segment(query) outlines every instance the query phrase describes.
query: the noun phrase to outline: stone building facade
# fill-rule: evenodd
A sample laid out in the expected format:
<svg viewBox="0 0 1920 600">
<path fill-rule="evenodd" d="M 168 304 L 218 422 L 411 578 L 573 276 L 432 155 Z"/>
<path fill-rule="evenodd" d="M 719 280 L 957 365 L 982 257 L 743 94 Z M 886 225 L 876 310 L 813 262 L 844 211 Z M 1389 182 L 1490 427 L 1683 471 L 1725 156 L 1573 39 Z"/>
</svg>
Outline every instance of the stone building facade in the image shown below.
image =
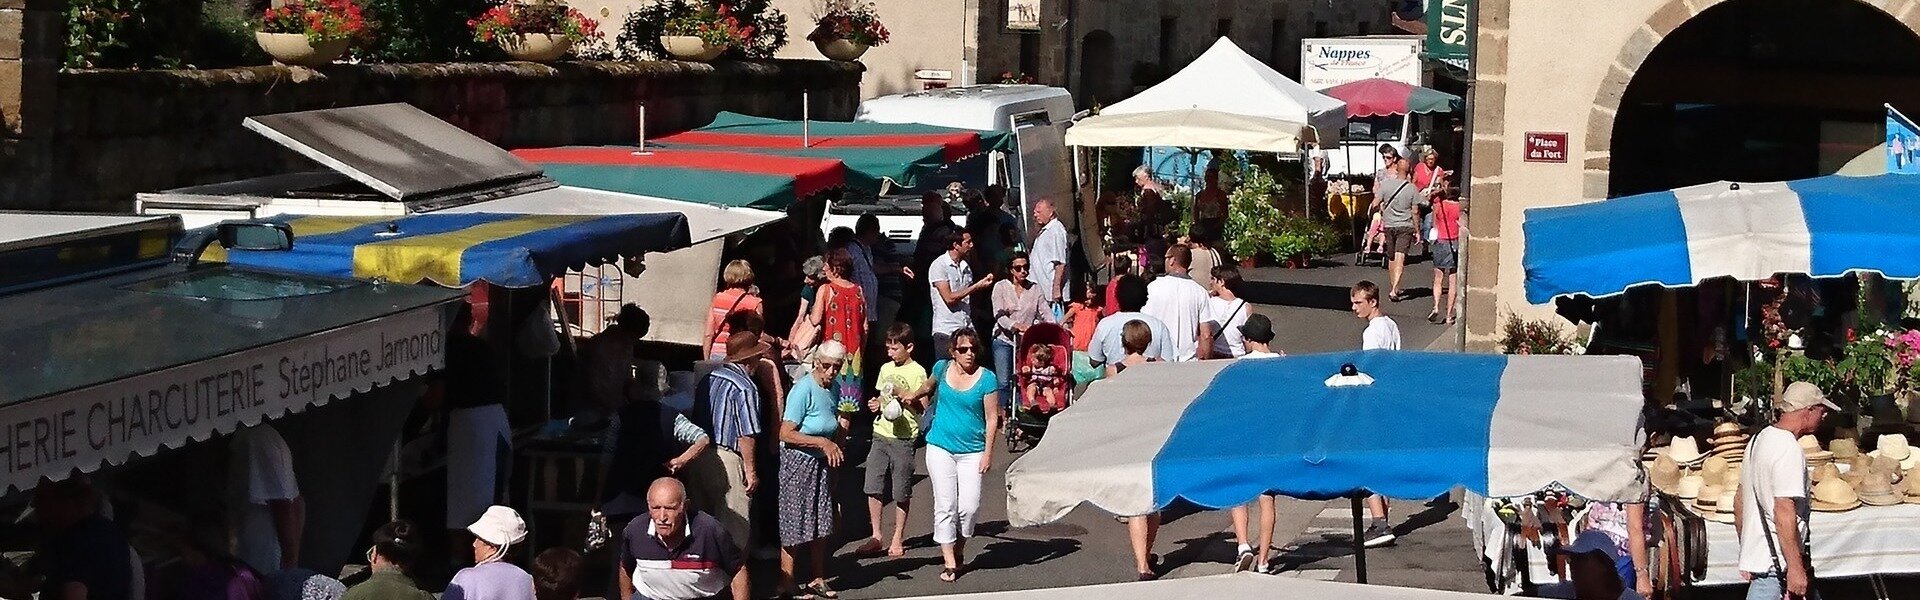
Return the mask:
<svg viewBox="0 0 1920 600">
<path fill-rule="evenodd" d="M 1477 83 L 1471 133 L 1470 210 L 1465 272 L 1468 347 L 1487 349 L 1497 339 L 1503 312 L 1535 317 L 1551 314 L 1551 306 L 1531 306 L 1525 300 L 1522 225 L 1527 208 L 1578 203 L 1720 180 L 1779 181 L 1831 173 L 1846 159 L 1879 143 L 1883 102 L 1916 113 L 1920 104 L 1920 0 L 1627 0 L 1579 5 L 1511 0 L 1479 0 L 1475 55 Z M 1527 143 L 1561 136 L 1567 140 L 1565 159 L 1542 162 L 1526 157 Z"/>
</svg>

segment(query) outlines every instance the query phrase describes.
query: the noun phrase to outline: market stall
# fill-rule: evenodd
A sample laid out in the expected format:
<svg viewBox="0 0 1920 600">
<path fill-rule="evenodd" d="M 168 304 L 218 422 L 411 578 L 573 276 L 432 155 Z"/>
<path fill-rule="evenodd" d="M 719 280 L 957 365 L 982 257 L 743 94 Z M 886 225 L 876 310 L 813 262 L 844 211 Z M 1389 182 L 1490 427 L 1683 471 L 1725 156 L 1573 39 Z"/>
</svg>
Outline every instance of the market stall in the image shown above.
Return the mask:
<svg viewBox="0 0 1920 600">
<path fill-rule="evenodd" d="M 1812 465 L 1816 506 L 1825 495 L 1828 509 L 1811 520 L 1815 567 L 1823 578 L 1920 572 L 1920 548 L 1900 536 L 1907 507 L 1897 489 L 1913 466 L 1908 447 L 1920 414 L 1909 401 L 1916 389 L 1920 334 L 1899 326 L 1908 290 L 1889 280 L 1919 276 L 1920 212 L 1909 202 L 1920 181 L 1902 174 L 1865 177 L 1834 176 L 1774 183 L 1715 183 L 1586 204 L 1528 210 L 1524 227 L 1527 298 L 1534 303 L 1555 302 L 1563 315 L 1596 324 L 1588 353 L 1637 354 L 1643 359 L 1650 404 L 1658 410 L 1660 446 L 1645 457 L 1660 499 L 1656 550 L 1668 585 L 1738 585 L 1730 510 L 1723 496 L 1736 487 L 1747 434 L 1767 424 L 1767 408 L 1786 381 L 1815 383 L 1843 406 L 1816 434 L 1800 440 Z M 1518 539 L 1512 509 L 1502 516 L 1489 506 L 1476 522 L 1485 554 L 1507 579 L 1542 577 L 1545 561 L 1536 550 L 1552 544 Z M 1891 464 L 1874 464 L 1872 455 L 1896 455 Z"/>
<path fill-rule="evenodd" d="M 206 263 L 192 265 L 172 252 L 185 233 L 177 217 L 7 213 L 0 226 L 0 340 L 0 453 L 7 457 L 3 503 L 16 508 L 37 485 L 87 472 L 132 522 L 123 524 L 136 532 L 175 526 L 218 533 L 240 508 L 223 501 L 226 437 L 242 428 L 272 422 L 290 447 L 303 498 L 310 502 L 300 564 L 324 571 L 344 563 L 375 496 L 380 470 L 420 390 L 420 377 L 444 365 L 447 310 L 462 294 L 434 287 L 388 284 Z M 189 454 L 208 459 L 154 481 L 154 472 Z"/>
<path fill-rule="evenodd" d="M 1343 102 L 1313 91 L 1275 71 L 1223 36 L 1190 64 L 1166 80 L 1077 122 L 1066 134 L 1069 146 L 1177 146 L 1287 153 L 1300 150 L 1300 142 L 1341 131 L 1347 116 Z"/>
<path fill-rule="evenodd" d="M 1055 521 L 1084 502 L 1119 515 L 1144 515 L 1181 500 L 1216 509 L 1244 504 L 1264 492 L 1311 499 L 1353 497 L 1357 527 L 1362 497 L 1370 492 L 1397 498 L 1432 498 L 1459 486 L 1493 497 L 1521 496 L 1553 487 L 1598 500 L 1633 502 L 1646 498 L 1645 476 L 1639 466 L 1639 370 L 1631 360 L 1615 357 L 1516 356 L 1380 351 L 1291 356 L 1272 360 L 1147 364 L 1093 384 L 1073 408 L 1055 417 L 1044 440 L 1008 468 L 1008 512 L 1017 527 Z M 1364 583 L 1364 552 L 1356 547 Z"/>
<path fill-rule="evenodd" d="M 723 112 L 709 124 L 694 130 L 647 140 L 649 145 L 678 148 L 837 159 L 856 175 L 850 184 L 860 186 L 864 182 L 891 181 L 895 187 L 920 188 L 920 178 L 984 153 L 1014 151 L 1013 133 L 966 130 L 909 123 L 890 123 L 780 120 Z"/>
<path fill-rule="evenodd" d="M 1339 598 L 1345 600 L 1463 600 L 1499 598 L 1492 595 L 1376 585 L 1361 585 L 1247 573 L 1129 583 L 920 597 L 915 600 L 1264 600 L 1278 598 Z"/>
</svg>

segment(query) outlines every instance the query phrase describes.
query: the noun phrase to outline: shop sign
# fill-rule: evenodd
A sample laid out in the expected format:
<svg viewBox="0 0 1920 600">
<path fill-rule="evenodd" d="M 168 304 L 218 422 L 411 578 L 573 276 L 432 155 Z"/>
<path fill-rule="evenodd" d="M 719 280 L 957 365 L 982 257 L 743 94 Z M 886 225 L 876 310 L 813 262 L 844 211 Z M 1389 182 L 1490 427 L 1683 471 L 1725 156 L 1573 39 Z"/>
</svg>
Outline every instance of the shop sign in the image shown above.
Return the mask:
<svg viewBox="0 0 1920 600">
<path fill-rule="evenodd" d="M 76 470 L 91 471 L 103 464 L 120 464 L 135 455 L 148 456 L 162 449 L 212 437 L 255 423 L 444 366 L 446 338 L 441 311 L 435 306 L 241 352 L 52 396 L 18 402 L 0 409 L 0 464 L 4 464 L 6 487 L 0 491 L 29 489 L 42 477 L 58 478 Z M 190 340 L 166 340 L 153 343 L 194 343 Z"/>
<path fill-rule="evenodd" d="M 1427 25 L 1427 39 L 1426 50 L 1428 57 L 1462 70 L 1470 70 L 1469 64 L 1472 44 L 1471 25 L 1474 15 L 1474 0 L 1429 0 L 1426 13 Z"/>
<path fill-rule="evenodd" d="M 1021 32 L 1039 32 L 1041 28 L 1041 0 L 1007 0 L 1006 29 L 1010 31 Z"/>
<path fill-rule="evenodd" d="M 914 72 L 914 78 L 922 80 L 952 80 L 952 71 L 939 69 L 919 69 Z"/>
<path fill-rule="evenodd" d="M 1529 162 L 1556 163 L 1567 163 L 1568 159 L 1569 133 L 1564 132 L 1525 132 L 1524 137 L 1524 161 Z"/>
</svg>

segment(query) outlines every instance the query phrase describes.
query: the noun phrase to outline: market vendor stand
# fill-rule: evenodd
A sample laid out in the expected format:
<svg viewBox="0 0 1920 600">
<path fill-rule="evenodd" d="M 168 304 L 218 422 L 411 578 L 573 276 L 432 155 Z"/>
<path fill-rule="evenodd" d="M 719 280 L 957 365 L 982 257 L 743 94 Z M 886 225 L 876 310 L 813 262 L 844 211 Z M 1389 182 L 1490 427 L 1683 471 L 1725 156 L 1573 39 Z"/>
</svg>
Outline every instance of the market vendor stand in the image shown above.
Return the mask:
<svg viewBox="0 0 1920 600">
<path fill-rule="evenodd" d="M 5 436 L 5 503 L 17 506 L 39 483 L 85 473 L 104 475 L 112 499 L 121 502 L 123 524 L 137 533 L 180 526 L 213 531 L 222 504 L 214 500 L 223 462 L 214 459 L 187 472 L 150 472 L 187 455 L 219 457 L 219 447 L 207 443 L 243 427 L 275 422 L 294 453 L 294 465 L 308 509 L 301 565 L 333 572 L 350 556 L 389 448 L 420 391 L 417 378 L 444 365 L 447 315 L 461 294 L 438 288 L 326 277 L 241 266 L 201 263 L 173 252 L 185 234 L 178 218 L 0 212 L 0 336 L 0 436 Z"/>
<path fill-rule="evenodd" d="M 1527 210 L 1524 227 L 1527 298 L 1533 303 L 1560 302 L 1563 314 L 1588 302 L 1652 290 L 1663 305 L 1658 318 L 1663 332 L 1676 327 L 1675 292 L 1728 281 L 1740 286 L 1739 317 L 1714 325 L 1725 333 L 1728 389 L 1708 408 L 1696 401 L 1696 410 L 1709 421 L 1743 413 L 1750 428 L 1764 426 L 1767 406 L 1788 378 L 1814 381 L 1838 398 L 1859 402 L 1863 409 L 1838 419 L 1873 423 L 1866 432 L 1911 435 L 1912 429 L 1887 393 L 1905 394 L 1913 389 L 1914 374 L 1894 359 L 1906 346 L 1883 328 L 1875 297 L 1877 278 L 1910 279 L 1920 275 L 1920 211 L 1911 204 L 1920 180 L 1906 174 L 1863 177 L 1830 176 L 1789 182 L 1749 183 L 1722 182 L 1578 205 Z M 1903 533 L 1908 505 L 1815 514 L 1811 536 L 1816 571 L 1823 579 L 1920 572 L 1920 552 Z M 1671 524 L 1658 552 L 1673 557 L 1677 578 L 1667 584 L 1723 585 L 1743 582 L 1733 564 L 1737 549 L 1730 526 L 1714 522 L 1673 490 L 1663 490 L 1663 519 Z M 1806 312 L 1822 308 L 1789 297 L 1804 291 L 1834 290 L 1824 282 L 1857 275 L 1860 287 L 1854 313 L 1826 322 L 1845 331 L 1817 332 Z M 1686 354 L 1668 334 L 1644 346 L 1652 405 L 1665 405 L 1673 355 Z M 1866 427 L 1842 425 L 1822 431 L 1822 437 L 1853 437 Z M 1604 316 L 1583 316 L 1602 329 L 1620 329 Z M 1751 352 L 1753 365 L 1735 374 L 1730 371 Z M 1534 577 L 1544 562 L 1537 557 L 1512 564 L 1531 563 Z M 1488 557 L 1501 542 L 1488 542 Z M 1735 345 L 1743 337 L 1753 349 Z"/>
<path fill-rule="evenodd" d="M 1371 493 L 1398 498 L 1432 498 L 1460 486 L 1480 494 L 1501 497 L 1529 495 L 1544 489 L 1562 489 L 1597 501 L 1643 502 L 1648 487 L 1639 464 L 1638 369 L 1629 359 L 1609 357 L 1515 356 L 1385 351 L 1363 351 L 1256 360 L 1145 364 L 1091 386 L 1073 408 L 1055 417 L 1045 439 L 1008 468 L 1008 511 L 1016 527 L 1056 521 L 1084 502 L 1126 516 L 1150 514 L 1182 500 L 1213 510 L 1238 506 L 1266 493 L 1309 499 L 1353 498 L 1357 579 L 1366 582 L 1364 541 L 1360 535 L 1364 496 Z"/>
</svg>

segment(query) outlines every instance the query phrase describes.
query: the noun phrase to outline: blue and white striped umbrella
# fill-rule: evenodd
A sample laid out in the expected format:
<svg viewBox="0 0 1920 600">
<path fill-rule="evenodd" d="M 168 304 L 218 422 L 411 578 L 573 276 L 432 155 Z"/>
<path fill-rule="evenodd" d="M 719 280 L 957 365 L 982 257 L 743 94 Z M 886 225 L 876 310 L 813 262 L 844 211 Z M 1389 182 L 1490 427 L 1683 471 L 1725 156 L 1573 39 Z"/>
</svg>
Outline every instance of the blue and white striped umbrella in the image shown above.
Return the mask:
<svg viewBox="0 0 1920 600">
<path fill-rule="evenodd" d="M 1685 286 L 1723 276 L 1751 282 L 1782 273 L 1829 277 L 1856 271 L 1876 271 L 1892 278 L 1920 278 L 1920 176 L 1892 174 L 1867 177 L 1830 176 L 1786 182 L 1707 184 L 1578 205 L 1527 209 L 1523 226 L 1527 301 L 1540 305 L 1562 295 L 1608 296 L 1642 284 Z"/>
<path fill-rule="evenodd" d="M 1057 520 L 1084 502 L 1119 515 L 1143 515 L 1182 499 L 1210 508 L 1237 506 L 1265 492 L 1318 500 L 1369 491 L 1397 498 L 1431 498 L 1460 486 L 1490 498 L 1524 495 L 1558 485 L 1586 498 L 1607 501 L 1641 501 L 1648 490 L 1641 462 L 1641 362 L 1625 356 L 1532 356 L 1384 351 L 1366 351 L 1252 360 L 1145 364 L 1092 385 L 1085 396 L 1053 419 L 1041 443 L 1009 467 L 1009 519 L 1019 527 Z M 1354 387 L 1329 386 L 1328 378 L 1350 362 L 1373 383 Z"/>
</svg>

